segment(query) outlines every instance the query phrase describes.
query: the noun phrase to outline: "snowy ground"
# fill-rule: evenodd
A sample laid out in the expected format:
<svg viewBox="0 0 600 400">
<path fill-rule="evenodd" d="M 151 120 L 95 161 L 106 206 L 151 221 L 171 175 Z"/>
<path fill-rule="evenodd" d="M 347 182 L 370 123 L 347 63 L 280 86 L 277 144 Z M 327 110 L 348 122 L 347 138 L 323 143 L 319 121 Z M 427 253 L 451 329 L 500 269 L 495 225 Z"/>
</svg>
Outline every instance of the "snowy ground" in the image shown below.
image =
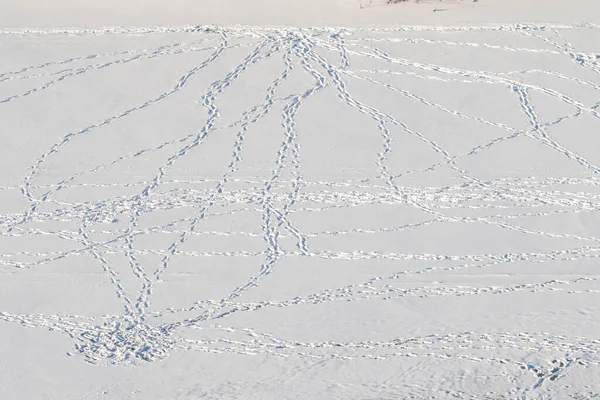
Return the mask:
<svg viewBox="0 0 600 400">
<path fill-rule="evenodd" d="M 359 28 L 173 27 L 85 29 L 16 28 L 0 30 L 0 316 L 0 382 L 7 399 L 29 399 L 587 399 L 600 397 L 600 292 L 600 26 L 590 23 L 453 24 L 433 27 Z"/>
</svg>

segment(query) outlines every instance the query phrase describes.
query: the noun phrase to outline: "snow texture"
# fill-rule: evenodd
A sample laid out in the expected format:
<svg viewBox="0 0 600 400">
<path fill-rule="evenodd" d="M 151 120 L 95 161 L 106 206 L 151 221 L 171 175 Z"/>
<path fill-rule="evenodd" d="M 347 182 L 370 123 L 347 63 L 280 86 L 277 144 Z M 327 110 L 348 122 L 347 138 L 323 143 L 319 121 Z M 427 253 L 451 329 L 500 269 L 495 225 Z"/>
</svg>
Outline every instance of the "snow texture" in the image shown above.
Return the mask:
<svg viewBox="0 0 600 400">
<path fill-rule="evenodd" d="M 600 396 L 600 276 L 598 272 L 600 245 L 600 27 L 594 24 L 518 24 L 377 28 L 317 28 L 214 26 L 123 28 L 15 28 L 0 30 L 0 124 L 2 131 L 0 190 L 0 378 L 6 398 L 38 399 L 447 399 L 588 399 Z"/>
</svg>

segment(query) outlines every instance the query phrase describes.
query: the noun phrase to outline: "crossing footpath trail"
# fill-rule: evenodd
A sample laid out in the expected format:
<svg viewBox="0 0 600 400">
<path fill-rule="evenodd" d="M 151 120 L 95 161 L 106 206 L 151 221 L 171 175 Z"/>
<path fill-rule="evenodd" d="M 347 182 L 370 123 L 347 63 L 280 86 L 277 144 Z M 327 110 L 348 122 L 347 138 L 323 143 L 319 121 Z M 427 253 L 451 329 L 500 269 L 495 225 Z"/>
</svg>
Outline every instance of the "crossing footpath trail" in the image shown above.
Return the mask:
<svg viewBox="0 0 600 400">
<path fill-rule="evenodd" d="M 329 28 L 223 25 L 58 28 L 12 27 L 0 29 L 0 123 L 2 139 L 0 185 L 0 381 L 7 398 L 40 399 L 447 399 L 592 399 L 600 394 L 600 122 L 600 24 L 542 22 Z"/>
</svg>

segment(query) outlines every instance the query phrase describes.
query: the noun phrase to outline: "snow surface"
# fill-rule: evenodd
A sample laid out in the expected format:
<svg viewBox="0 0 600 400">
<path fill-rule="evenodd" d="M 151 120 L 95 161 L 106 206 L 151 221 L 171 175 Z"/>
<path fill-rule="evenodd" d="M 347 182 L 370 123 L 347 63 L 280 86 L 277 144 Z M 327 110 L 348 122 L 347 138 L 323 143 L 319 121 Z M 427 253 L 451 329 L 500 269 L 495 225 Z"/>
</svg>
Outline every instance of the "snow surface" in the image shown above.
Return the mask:
<svg viewBox="0 0 600 400">
<path fill-rule="evenodd" d="M 204 2 L 201 8 L 183 0 L 170 1 L 169 13 L 156 1 L 99 2 L 63 0 L 59 3 L 0 0 L 0 163 L 0 397 L 10 399 L 585 399 L 600 397 L 600 31 L 598 1 L 466 1 L 360 7 L 356 1 Z"/>
<path fill-rule="evenodd" d="M 216 24 L 221 25 L 281 25 L 310 27 L 325 26 L 377 27 L 404 24 L 422 24 L 430 26 L 449 23 L 561 23 L 578 24 L 584 22 L 600 23 L 598 0 L 415 0 L 392 6 L 386 4 L 387 0 L 165 0 L 0 0 L 0 27 L 21 28 L 39 27 L 54 28 L 58 26 L 95 27 L 101 26 L 194 25 Z M 441 12 L 431 12 L 437 7 Z"/>
</svg>

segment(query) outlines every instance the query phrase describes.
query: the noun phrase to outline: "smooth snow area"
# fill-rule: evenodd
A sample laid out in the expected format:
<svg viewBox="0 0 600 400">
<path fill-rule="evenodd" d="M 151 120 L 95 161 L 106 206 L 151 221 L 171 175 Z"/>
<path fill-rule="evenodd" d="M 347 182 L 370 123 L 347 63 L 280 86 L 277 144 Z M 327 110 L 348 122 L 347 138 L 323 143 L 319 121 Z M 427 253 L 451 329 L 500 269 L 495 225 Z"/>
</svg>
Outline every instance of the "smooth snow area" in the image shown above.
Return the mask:
<svg viewBox="0 0 600 400">
<path fill-rule="evenodd" d="M 391 6 L 386 4 L 387 0 L 156 0 L 0 0 L 0 27 L 20 28 L 43 27 L 50 28 L 70 26 L 82 27 L 160 25 L 204 25 L 208 24 L 229 25 L 235 24 L 250 25 L 285 25 L 309 27 L 322 26 L 380 27 L 403 24 L 435 25 L 453 23 L 530 23 L 534 22 L 578 24 L 584 22 L 600 23 L 600 13 L 597 0 L 414 0 Z M 440 12 L 432 12 L 436 7 Z"/>
<path fill-rule="evenodd" d="M 60 1 L 78 7 L 50 10 L 45 24 L 36 20 L 52 2 L 22 2 L 0 1 L 0 66 L 0 399 L 141 399 L 592 399 L 600 396 L 600 27 L 591 19 L 600 15 L 598 2 L 554 2 L 539 14 L 511 14 L 512 23 L 502 19 L 527 1 L 509 1 L 492 24 L 499 1 L 439 3 L 446 11 L 432 13 L 433 3 L 380 6 L 365 10 L 389 21 L 402 10 L 446 19 L 423 26 L 367 27 L 366 19 L 338 21 L 348 28 L 293 28 L 274 18 L 261 26 L 217 26 L 249 22 L 232 14 L 229 21 L 206 17 L 154 15 L 142 22 L 160 27 L 125 27 L 142 21 L 127 18 L 137 1 L 129 1 L 123 19 L 80 11 L 92 2 Z M 484 8 L 479 23 L 459 23 L 462 16 Z M 335 14 L 314 21 L 336 23 Z M 348 2 L 340 1 L 342 13 L 351 13 Z M 575 15 L 570 5 L 588 4 Z M 260 14 L 245 0 L 246 12 Z M 99 29 L 96 23 L 124 27 Z M 167 27 L 177 21 L 190 27 Z M 6 15 L 25 15 L 8 22 Z"/>
</svg>

